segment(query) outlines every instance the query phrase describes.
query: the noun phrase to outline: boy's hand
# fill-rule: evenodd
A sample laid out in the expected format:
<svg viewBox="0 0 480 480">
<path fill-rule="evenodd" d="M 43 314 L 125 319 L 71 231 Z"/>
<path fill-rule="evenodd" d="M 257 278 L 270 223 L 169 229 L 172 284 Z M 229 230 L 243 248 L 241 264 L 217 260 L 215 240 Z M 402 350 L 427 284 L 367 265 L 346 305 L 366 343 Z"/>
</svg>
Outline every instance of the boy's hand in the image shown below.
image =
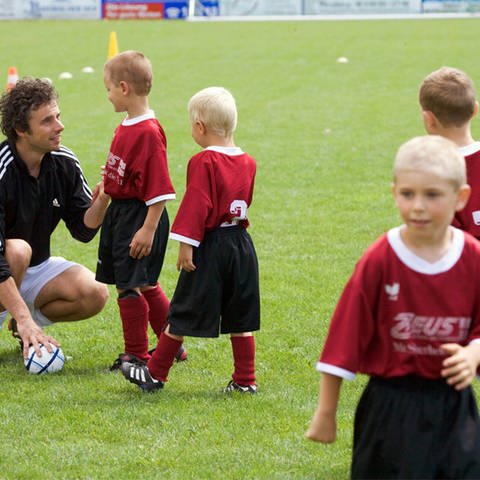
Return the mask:
<svg viewBox="0 0 480 480">
<path fill-rule="evenodd" d="M 180 242 L 177 263 L 177 271 L 184 270 L 190 272 L 195 271 L 196 267 L 193 263 L 193 246 L 182 242 Z"/>
<path fill-rule="evenodd" d="M 475 343 L 465 347 L 454 343 L 440 345 L 442 350 L 449 355 L 442 363 L 443 367 L 441 374 L 446 380 L 449 385 L 453 386 L 456 390 L 460 390 L 469 386 L 475 376 L 478 365 L 480 361 L 480 344 Z"/>
<path fill-rule="evenodd" d="M 335 414 L 330 414 L 322 413 L 317 409 L 311 422 L 310 426 L 305 435 L 309 439 L 316 442 L 325 443 L 331 443 L 335 442 L 336 438 L 336 421 Z"/>
<path fill-rule="evenodd" d="M 143 225 L 134 235 L 130 244 L 130 255 L 132 258 L 139 259 L 149 255 L 151 253 L 151 249 L 153 242 L 155 231 L 147 228 Z"/>
</svg>

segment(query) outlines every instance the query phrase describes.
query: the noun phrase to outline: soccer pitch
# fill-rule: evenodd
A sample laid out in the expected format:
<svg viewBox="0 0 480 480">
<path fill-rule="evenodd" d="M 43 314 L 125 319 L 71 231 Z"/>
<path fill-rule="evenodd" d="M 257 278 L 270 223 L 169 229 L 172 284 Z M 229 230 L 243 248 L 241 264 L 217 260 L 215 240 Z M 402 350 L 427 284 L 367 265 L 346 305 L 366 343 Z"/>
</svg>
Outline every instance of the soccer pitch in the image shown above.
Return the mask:
<svg viewBox="0 0 480 480">
<path fill-rule="evenodd" d="M 189 98 L 204 86 L 223 85 L 235 95 L 240 115 L 235 142 L 258 160 L 255 196 L 249 215 L 260 265 L 263 327 L 256 336 L 259 393 L 255 397 L 225 396 L 220 392 L 231 376 L 232 360 L 229 338 L 207 340 L 186 338 L 189 362 L 173 366 L 165 390 L 146 395 L 119 374 L 106 371 L 124 345 L 114 289 L 104 312 L 87 321 L 50 327 L 49 331 L 59 340 L 68 359 L 62 372 L 39 377 L 26 374 L 17 345 L 6 330 L 0 334 L 1 479 L 27 479 L 54 476 L 59 479 L 308 479 L 343 480 L 349 477 L 354 409 L 365 378 L 344 383 L 338 417 L 338 441 L 330 446 L 315 444 L 303 438 L 316 406 L 319 376 L 314 369 L 334 307 L 346 281 L 363 250 L 388 228 L 400 223 L 390 195 L 391 167 L 397 147 L 412 136 L 424 134 L 417 98 L 418 85 L 427 74 L 445 64 L 465 70 L 480 88 L 477 36 L 480 19 L 274 22 L 72 21 L 2 22 L 0 33 L 1 54 L 0 75 L 14 64 L 19 74 L 51 78 L 60 94 L 59 102 L 65 129 L 62 143 L 77 153 L 92 188 L 99 179 L 114 129 L 122 118 L 108 102 L 102 79 L 102 68 L 107 56 L 109 32 L 116 31 L 120 50 L 138 49 L 153 61 L 154 79 L 150 102 L 167 134 L 170 171 L 178 197 L 167 206 L 172 221 L 184 192 L 186 164 L 198 148 L 191 139 L 186 107 Z M 64 228 L 57 229 L 51 251 L 95 269 L 98 237 L 86 246 L 71 239 Z M 177 242 L 170 241 L 160 281 L 170 297 L 176 283 Z M 473 120 L 473 137 L 480 139 L 480 120 Z M 72 72 L 72 79 L 58 79 L 61 72 Z M 93 73 L 82 73 L 85 66 L 93 67 Z M 349 62 L 337 63 L 338 57 L 346 57 Z"/>
</svg>

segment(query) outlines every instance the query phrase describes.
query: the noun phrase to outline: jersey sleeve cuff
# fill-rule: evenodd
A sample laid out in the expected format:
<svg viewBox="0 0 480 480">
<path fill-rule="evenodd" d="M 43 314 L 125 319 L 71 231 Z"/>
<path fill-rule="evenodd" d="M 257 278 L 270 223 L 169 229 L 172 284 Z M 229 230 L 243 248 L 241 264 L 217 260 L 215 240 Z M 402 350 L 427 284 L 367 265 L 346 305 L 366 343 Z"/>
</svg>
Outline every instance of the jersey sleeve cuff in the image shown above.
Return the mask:
<svg viewBox="0 0 480 480">
<path fill-rule="evenodd" d="M 172 194 L 167 194 L 158 196 L 148 200 L 144 203 L 148 206 L 150 206 L 156 203 L 158 203 L 162 201 L 166 201 L 173 200 L 177 197 L 176 196 L 173 192 Z"/>
<path fill-rule="evenodd" d="M 320 372 L 326 373 L 348 380 L 352 380 L 356 377 L 355 373 L 349 371 L 333 365 L 321 362 L 317 362 L 316 366 L 316 370 Z"/>
<path fill-rule="evenodd" d="M 171 232 L 170 235 L 170 239 L 176 240 L 181 242 L 184 243 L 197 247 L 200 245 L 200 242 L 194 239 L 187 237 Z"/>
</svg>

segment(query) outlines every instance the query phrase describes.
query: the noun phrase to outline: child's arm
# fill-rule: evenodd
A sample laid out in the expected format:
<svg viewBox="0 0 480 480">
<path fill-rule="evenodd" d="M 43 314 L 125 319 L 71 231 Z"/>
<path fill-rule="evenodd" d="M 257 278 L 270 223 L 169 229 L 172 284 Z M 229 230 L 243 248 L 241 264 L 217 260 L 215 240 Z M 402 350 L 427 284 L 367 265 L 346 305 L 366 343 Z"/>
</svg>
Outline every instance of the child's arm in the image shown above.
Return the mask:
<svg viewBox="0 0 480 480">
<path fill-rule="evenodd" d="M 452 343 L 450 344 L 444 344 L 440 347 L 449 355 L 443 362 L 443 368 L 440 374 L 446 379 L 448 384 L 452 386 L 457 390 L 463 389 L 469 386 L 473 380 L 476 374 L 477 368 L 480 363 L 480 343 L 472 343 L 464 347 L 458 344 Z"/>
<path fill-rule="evenodd" d="M 162 201 L 149 206 L 145 220 L 142 226 L 134 235 L 130 244 L 130 256 L 133 258 L 140 259 L 150 254 L 153 241 L 156 230 L 165 206 L 166 201 Z"/>
<path fill-rule="evenodd" d="M 180 242 L 179 247 L 179 251 L 177 261 L 177 271 L 184 270 L 190 272 L 195 271 L 196 267 L 193 263 L 193 246 L 186 243 Z"/>
<path fill-rule="evenodd" d="M 339 397 L 342 378 L 340 377 L 325 373 L 321 373 L 320 388 L 318 405 L 306 435 L 307 438 L 313 441 L 324 443 L 333 443 L 336 439 L 336 413 Z"/>
</svg>

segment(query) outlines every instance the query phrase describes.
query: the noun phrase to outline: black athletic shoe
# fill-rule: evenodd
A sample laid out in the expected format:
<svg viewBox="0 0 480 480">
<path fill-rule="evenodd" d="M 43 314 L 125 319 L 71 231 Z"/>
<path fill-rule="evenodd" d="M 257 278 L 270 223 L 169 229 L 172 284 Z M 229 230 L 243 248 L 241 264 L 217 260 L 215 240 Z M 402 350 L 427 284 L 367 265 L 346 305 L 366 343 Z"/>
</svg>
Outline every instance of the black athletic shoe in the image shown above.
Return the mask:
<svg viewBox="0 0 480 480">
<path fill-rule="evenodd" d="M 151 375 L 146 365 L 124 362 L 121 367 L 122 372 L 125 378 L 131 382 L 139 386 L 143 390 L 147 392 L 152 392 L 163 388 L 164 382 L 154 379 Z"/>
<path fill-rule="evenodd" d="M 182 362 L 188 360 L 187 351 L 183 345 L 179 348 L 179 349 L 175 356 L 176 363 L 177 362 Z"/>
<path fill-rule="evenodd" d="M 121 369 L 123 363 L 128 362 L 134 364 L 140 364 L 144 365 L 145 363 L 144 361 L 135 356 L 131 354 L 125 353 L 120 353 L 118 357 L 110 367 L 109 370 L 111 371 L 115 371 Z"/>
<path fill-rule="evenodd" d="M 252 385 L 244 386 L 239 385 L 232 380 L 228 383 L 228 385 L 223 389 L 224 393 L 236 392 L 243 393 L 256 394 L 257 392 L 257 387 L 256 385 Z"/>
<path fill-rule="evenodd" d="M 9 321 L 8 326 L 8 330 L 12 331 L 11 332 L 12 337 L 16 339 L 19 343 L 20 349 L 23 350 L 23 341 L 21 337 L 18 332 L 17 323 L 15 319 L 11 318 Z"/>
</svg>

